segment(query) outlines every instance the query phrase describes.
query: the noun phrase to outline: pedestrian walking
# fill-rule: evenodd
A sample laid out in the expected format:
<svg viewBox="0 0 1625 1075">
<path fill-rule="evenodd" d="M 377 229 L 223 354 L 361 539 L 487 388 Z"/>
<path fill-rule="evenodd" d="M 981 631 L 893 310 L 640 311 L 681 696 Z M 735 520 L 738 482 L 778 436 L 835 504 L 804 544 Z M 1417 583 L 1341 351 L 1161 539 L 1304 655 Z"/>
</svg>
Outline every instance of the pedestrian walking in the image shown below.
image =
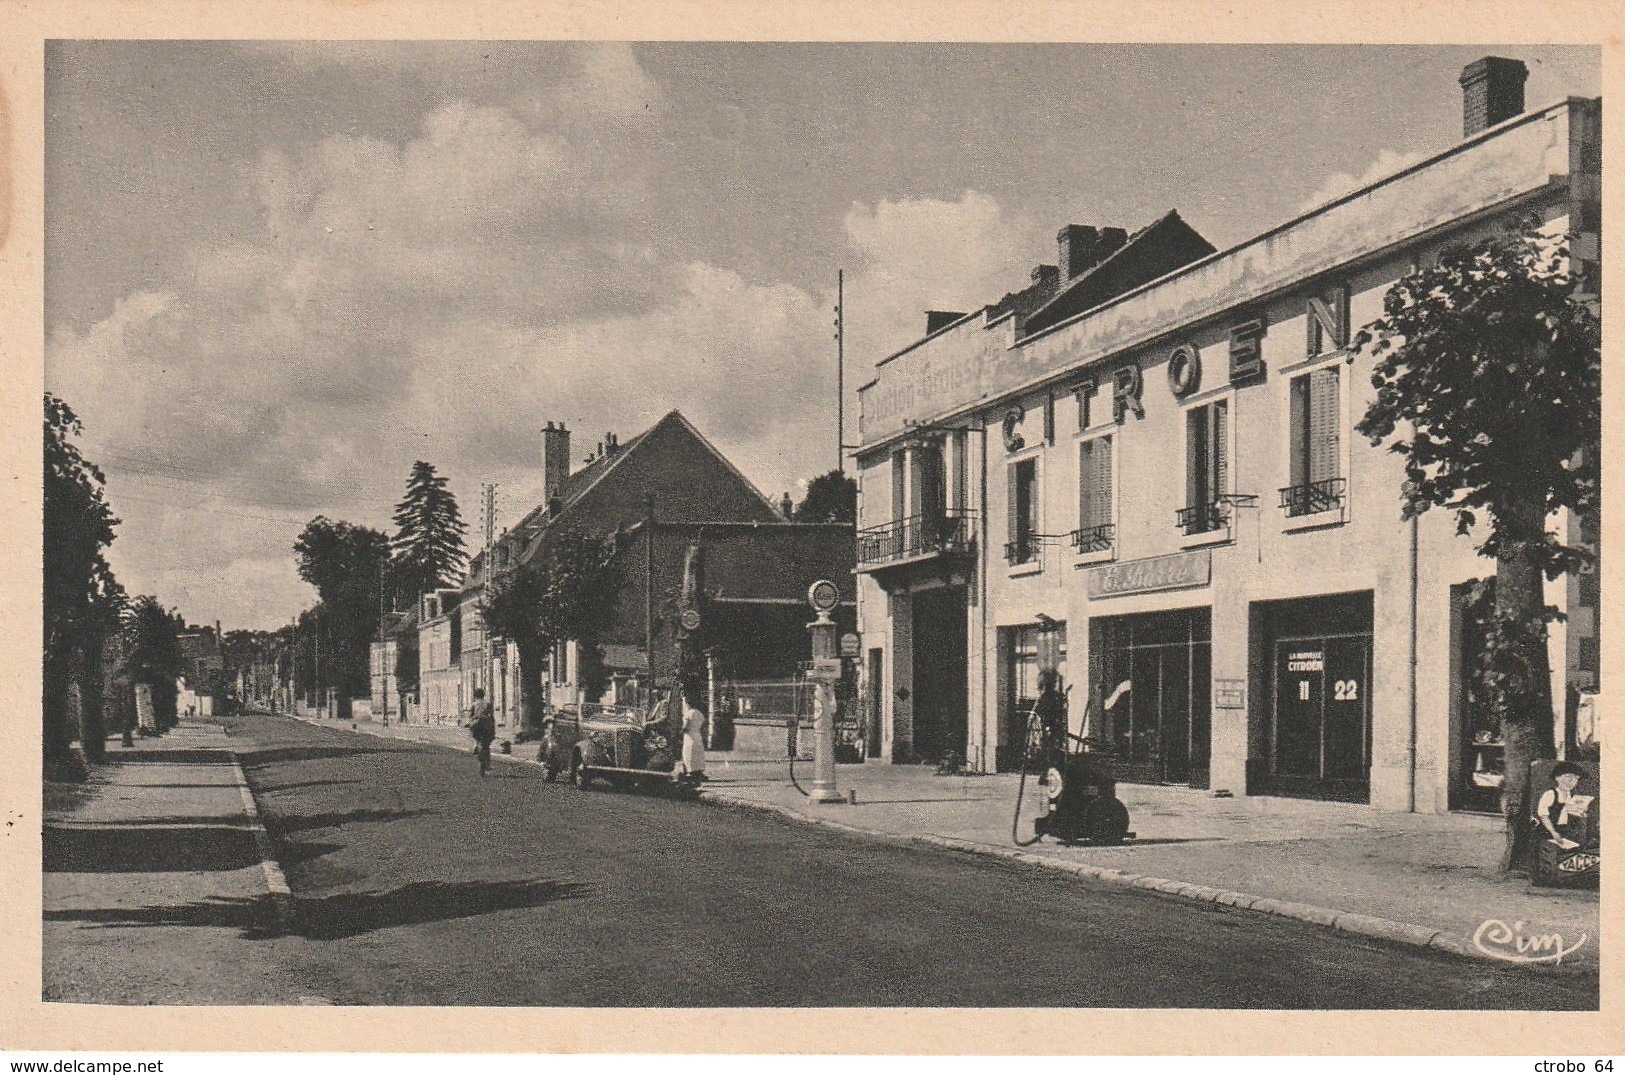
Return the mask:
<svg viewBox="0 0 1625 1075">
<path fill-rule="evenodd" d="M 483 778 L 489 771 L 491 758 L 490 749 L 495 736 L 495 724 L 493 708 L 490 702 L 486 700 L 484 688 L 475 688 L 473 695 L 474 701 L 470 708 L 468 726 L 477 745 L 477 753 L 480 763 L 480 774 Z"/>
</svg>

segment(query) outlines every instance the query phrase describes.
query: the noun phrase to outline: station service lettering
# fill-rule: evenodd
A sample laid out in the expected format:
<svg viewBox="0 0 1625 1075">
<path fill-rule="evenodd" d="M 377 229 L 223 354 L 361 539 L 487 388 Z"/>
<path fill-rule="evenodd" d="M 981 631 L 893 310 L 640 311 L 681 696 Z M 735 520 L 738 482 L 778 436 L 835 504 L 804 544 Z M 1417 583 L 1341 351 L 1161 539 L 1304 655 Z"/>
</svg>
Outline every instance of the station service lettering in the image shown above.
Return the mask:
<svg viewBox="0 0 1625 1075">
<path fill-rule="evenodd" d="M 1098 568 L 1090 572 L 1088 579 L 1090 597 L 1105 597 L 1206 585 L 1211 579 L 1211 550 L 1196 551 L 1149 558 Z"/>
</svg>

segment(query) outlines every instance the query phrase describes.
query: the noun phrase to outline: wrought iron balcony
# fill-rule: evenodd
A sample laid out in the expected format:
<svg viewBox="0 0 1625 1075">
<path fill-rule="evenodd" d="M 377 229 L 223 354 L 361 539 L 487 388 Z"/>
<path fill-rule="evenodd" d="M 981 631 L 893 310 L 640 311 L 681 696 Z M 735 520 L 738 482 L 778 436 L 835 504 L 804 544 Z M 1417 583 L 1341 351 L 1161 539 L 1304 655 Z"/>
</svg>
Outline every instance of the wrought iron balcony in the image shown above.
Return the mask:
<svg viewBox="0 0 1625 1075">
<path fill-rule="evenodd" d="M 1176 511 L 1176 523 L 1187 536 L 1191 536 L 1228 529 L 1231 515 L 1231 506 L 1229 502 L 1221 499 L 1204 504 L 1184 507 Z"/>
<path fill-rule="evenodd" d="M 933 514 L 921 514 L 862 530 L 857 535 L 857 561 L 860 569 L 878 567 L 937 555 L 967 552 L 974 546 L 976 511 L 963 509 L 955 509 Z"/>
<path fill-rule="evenodd" d="M 1346 480 L 1340 477 L 1280 488 L 1280 506 L 1289 517 L 1311 515 L 1339 508 L 1344 503 Z"/>
<path fill-rule="evenodd" d="M 1070 533 L 1070 544 L 1081 554 L 1109 551 L 1114 544 L 1114 524 L 1106 523 L 1093 526 L 1080 528 Z"/>
<path fill-rule="evenodd" d="M 1036 535 L 1024 540 L 1005 543 L 1004 557 L 1009 566 L 1017 566 L 1037 560 L 1042 546 Z"/>
</svg>

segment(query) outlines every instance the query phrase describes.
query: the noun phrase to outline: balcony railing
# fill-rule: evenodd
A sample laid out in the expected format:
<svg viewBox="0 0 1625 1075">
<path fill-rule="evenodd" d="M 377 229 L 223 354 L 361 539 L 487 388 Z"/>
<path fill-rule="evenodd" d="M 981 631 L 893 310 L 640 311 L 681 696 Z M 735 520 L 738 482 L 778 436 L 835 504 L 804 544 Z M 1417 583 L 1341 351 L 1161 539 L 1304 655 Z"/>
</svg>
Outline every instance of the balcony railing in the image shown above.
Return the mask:
<svg viewBox="0 0 1625 1075">
<path fill-rule="evenodd" d="M 1289 517 L 1305 516 L 1332 510 L 1341 507 L 1344 501 L 1346 480 L 1340 477 L 1280 488 L 1280 506 Z"/>
<path fill-rule="evenodd" d="M 859 566 L 874 566 L 932 555 L 966 551 L 973 546 L 975 534 L 976 511 L 964 509 L 954 509 L 939 513 L 917 515 L 860 531 L 857 536 L 857 559 Z"/>
<path fill-rule="evenodd" d="M 1231 504 L 1224 500 L 1217 500 L 1204 504 L 1184 507 L 1176 510 L 1176 522 L 1186 536 L 1192 536 L 1227 529 L 1230 521 Z"/>
<path fill-rule="evenodd" d="M 1103 552 L 1111 549 L 1114 542 L 1114 524 L 1106 523 L 1071 531 L 1069 543 L 1081 554 Z"/>
<path fill-rule="evenodd" d="M 1037 536 L 1026 539 L 1006 543 L 1004 553 L 1006 562 L 1012 567 L 1030 563 L 1038 559 L 1041 543 Z"/>
</svg>

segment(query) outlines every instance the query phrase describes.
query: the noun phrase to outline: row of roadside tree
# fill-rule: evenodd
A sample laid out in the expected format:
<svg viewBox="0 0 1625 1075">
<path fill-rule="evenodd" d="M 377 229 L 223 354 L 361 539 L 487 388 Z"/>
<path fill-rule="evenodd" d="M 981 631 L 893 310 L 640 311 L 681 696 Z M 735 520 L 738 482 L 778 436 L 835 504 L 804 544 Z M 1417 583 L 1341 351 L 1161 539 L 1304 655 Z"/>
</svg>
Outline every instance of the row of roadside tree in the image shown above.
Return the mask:
<svg viewBox="0 0 1625 1075">
<path fill-rule="evenodd" d="M 85 763 L 103 760 L 107 735 L 163 734 L 177 719 L 177 683 L 185 668 L 180 637 L 189 628 L 181 615 L 151 595 L 130 596 L 111 570 L 106 555 L 120 523 L 106 497 L 104 474 L 78 447 L 82 424 L 67 402 L 48 392 L 44 397 L 43 446 L 43 651 L 42 752 L 46 779 L 77 780 L 86 776 Z M 150 705 L 150 721 L 138 723 L 137 692 L 143 688 Z"/>
</svg>

